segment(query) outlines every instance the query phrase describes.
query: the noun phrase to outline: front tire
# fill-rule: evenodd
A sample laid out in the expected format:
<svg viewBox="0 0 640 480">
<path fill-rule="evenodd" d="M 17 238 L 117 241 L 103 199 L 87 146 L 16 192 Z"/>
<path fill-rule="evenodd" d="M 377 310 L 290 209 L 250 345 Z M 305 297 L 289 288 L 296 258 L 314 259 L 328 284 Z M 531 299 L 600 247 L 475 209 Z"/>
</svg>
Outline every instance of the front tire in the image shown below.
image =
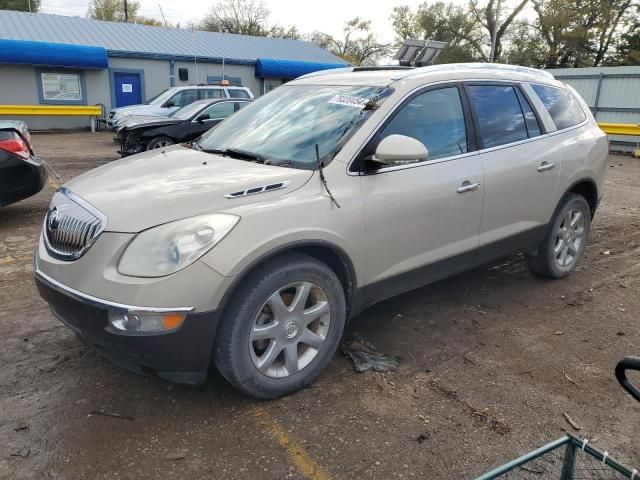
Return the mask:
<svg viewBox="0 0 640 480">
<path fill-rule="evenodd" d="M 563 278 L 573 273 L 583 256 L 589 236 L 591 221 L 591 209 L 585 198 L 580 195 L 571 193 L 565 196 L 552 221 L 549 229 L 544 239 L 540 245 L 537 254 L 528 256 L 528 264 L 531 271 L 537 275 L 553 279 Z"/>
<path fill-rule="evenodd" d="M 172 139 L 166 136 L 159 136 L 152 139 L 148 144 L 146 150 L 150 150 L 162 148 L 176 144 Z"/>
<path fill-rule="evenodd" d="M 346 303 L 344 291 L 338 277 L 329 267 L 312 257 L 296 253 L 277 258 L 267 262 L 248 275 L 234 293 L 226 309 L 218 332 L 214 349 L 214 362 L 220 373 L 234 386 L 248 395 L 264 399 L 271 399 L 297 391 L 312 382 L 322 371 L 334 355 L 342 335 L 346 318 Z"/>
</svg>

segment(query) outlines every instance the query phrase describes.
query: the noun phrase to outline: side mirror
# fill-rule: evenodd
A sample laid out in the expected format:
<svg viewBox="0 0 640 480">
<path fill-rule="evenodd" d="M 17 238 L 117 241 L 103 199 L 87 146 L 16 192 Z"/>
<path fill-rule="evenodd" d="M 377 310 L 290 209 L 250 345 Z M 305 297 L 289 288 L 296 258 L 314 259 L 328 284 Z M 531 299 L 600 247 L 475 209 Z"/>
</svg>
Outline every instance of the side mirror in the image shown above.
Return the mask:
<svg viewBox="0 0 640 480">
<path fill-rule="evenodd" d="M 209 120 L 210 119 L 210 115 L 208 114 L 200 114 L 202 115 L 198 115 L 195 120 L 199 123 L 203 123 L 205 120 Z"/>
<path fill-rule="evenodd" d="M 173 100 L 169 100 L 161 107 L 166 108 L 172 108 L 176 106 Z"/>
<path fill-rule="evenodd" d="M 402 135 L 393 134 L 386 137 L 379 143 L 371 160 L 378 163 L 388 166 L 394 166 L 420 162 L 428 160 L 428 151 L 425 145 L 414 138 Z"/>
</svg>

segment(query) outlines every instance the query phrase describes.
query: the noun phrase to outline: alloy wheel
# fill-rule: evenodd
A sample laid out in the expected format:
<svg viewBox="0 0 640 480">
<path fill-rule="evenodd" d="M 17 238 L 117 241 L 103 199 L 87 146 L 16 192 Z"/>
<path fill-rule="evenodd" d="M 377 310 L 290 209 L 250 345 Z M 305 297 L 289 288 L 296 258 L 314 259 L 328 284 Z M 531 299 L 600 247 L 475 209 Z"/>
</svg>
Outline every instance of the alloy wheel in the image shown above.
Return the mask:
<svg viewBox="0 0 640 480">
<path fill-rule="evenodd" d="M 331 319 L 330 306 L 326 294 L 322 288 L 310 282 L 296 282 L 282 287 L 270 295 L 260 310 L 253 323 L 249 338 L 249 347 L 251 359 L 255 367 L 264 375 L 273 378 L 284 378 L 293 375 L 307 366 L 318 354 L 327 336 Z"/>
<path fill-rule="evenodd" d="M 581 209 L 573 208 L 564 216 L 556 232 L 554 250 L 556 264 L 563 269 L 571 267 L 578 259 L 582 248 L 586 239 L 585 217 Z"/>
</svg>

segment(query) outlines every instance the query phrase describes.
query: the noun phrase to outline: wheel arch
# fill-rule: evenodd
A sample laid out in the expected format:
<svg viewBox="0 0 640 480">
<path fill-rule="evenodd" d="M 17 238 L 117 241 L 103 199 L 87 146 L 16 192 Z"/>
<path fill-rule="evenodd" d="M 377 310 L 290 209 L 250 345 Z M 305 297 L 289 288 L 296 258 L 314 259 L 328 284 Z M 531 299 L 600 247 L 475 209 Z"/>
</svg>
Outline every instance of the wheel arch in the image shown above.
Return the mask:
<svg viewBox="0 0 640 480">
<path fill-rule="evenodd" d="M 583 196 L 589 205 L 592 217 L 594 216 L 598 205 L 599 194 L 597 185 L 594 179 L 587 177 L 576 181 L 568 188 L 563 196 L 563 198 L 570 193 L 574 193 Z"/>
<path fill-rule="evenodd" d="M 331 268 L 338 277 L 344 290 L 347 307 L 347 319 L 350 316 L 357 288 L 357 280 L 355 268 L 349 255 L 340 247 L 330 242 L 318 240 L 310 241 L 295 241 L 269 251 L 259 256 L 246 266 L 236 277 L 221 299 L 219 306 L 220 311 L 223 312 L 234 293 L 248 275 L 261 265 L 278 257 L 285 256 L 292 253 L 300 253 L 308 255 L 318 260 Z"/>
</svg>

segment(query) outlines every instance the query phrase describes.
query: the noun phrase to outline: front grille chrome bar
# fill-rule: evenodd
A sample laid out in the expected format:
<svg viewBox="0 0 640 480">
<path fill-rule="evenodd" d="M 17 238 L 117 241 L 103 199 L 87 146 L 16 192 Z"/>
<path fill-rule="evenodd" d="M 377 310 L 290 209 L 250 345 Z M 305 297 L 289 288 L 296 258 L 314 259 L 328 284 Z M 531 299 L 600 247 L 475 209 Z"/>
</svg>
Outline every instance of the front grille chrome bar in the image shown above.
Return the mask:
<svg viewBox="0 0 640 480">
<path fill-rule="evenodd" d="M 64 260 L 74 260 L 81 257 L 93 244 L 105 229 L 107 224 L 107 219 L 100 211 L 65 187 L 61 187 L 53 198 L 46 216 L 43 228 L 43 235 L 46 247 L 49 253 L 56 258 Z"/>
</svg>

